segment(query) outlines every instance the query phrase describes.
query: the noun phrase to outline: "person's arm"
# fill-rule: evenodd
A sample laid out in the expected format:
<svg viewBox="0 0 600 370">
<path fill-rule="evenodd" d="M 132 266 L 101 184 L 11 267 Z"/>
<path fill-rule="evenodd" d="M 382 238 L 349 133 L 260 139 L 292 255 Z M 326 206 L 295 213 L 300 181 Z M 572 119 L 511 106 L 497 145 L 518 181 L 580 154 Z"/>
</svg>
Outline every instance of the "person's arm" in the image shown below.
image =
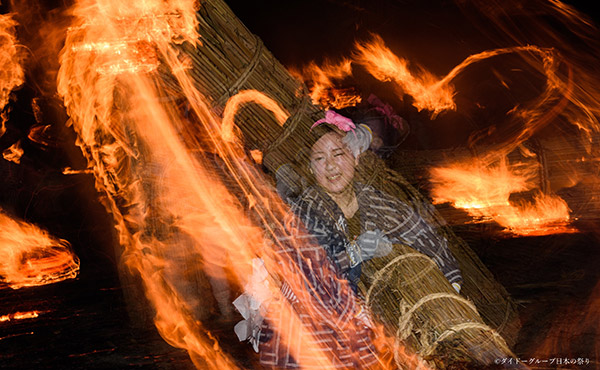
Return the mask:
<svg viewBox="0 0 600 370">
<path fill-rule="evenodd" d="M 460 269 L 457 261 L 449 249 L 447 239 L 442 235 L 417 212 L 414 207 L 407 205 L 403 202 L 397 201 L 395 207 L 399 214 L 401 221 L 388 233 L 388 237 L 394 242 L 393 238 L 398 238 L 397 242 L 405 243 L 420 252 L 432 258 L 449 282 L 458 292 L 463 281 Z"/>
</svg>

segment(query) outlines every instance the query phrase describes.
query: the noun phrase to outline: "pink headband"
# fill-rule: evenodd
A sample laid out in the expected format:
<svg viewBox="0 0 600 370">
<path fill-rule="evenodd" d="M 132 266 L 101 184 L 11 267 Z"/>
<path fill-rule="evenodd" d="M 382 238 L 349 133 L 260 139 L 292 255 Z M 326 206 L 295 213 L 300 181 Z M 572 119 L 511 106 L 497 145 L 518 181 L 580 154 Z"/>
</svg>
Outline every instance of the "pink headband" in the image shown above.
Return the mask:
<svg viewBox="0 0 600 370">
<path fill-rule="evenodd" d="M 321 119 L 317 121 L 311 126 L 311 130 L 317 126 L 322 123 L 328 123 L 334 125 L 339 129 L 345 132 L 354 131 L 356 127 L 352 120 L 337 113 L 331 110 L 327 110 L 325 113 L 325 118 Z"/>
</svg>

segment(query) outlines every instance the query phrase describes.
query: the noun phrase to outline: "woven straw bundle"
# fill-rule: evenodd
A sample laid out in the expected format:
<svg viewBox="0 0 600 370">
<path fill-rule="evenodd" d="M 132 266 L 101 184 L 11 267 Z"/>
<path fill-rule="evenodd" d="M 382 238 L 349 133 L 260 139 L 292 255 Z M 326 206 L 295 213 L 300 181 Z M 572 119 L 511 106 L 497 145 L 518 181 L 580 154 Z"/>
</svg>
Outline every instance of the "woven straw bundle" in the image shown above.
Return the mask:
<svg viewBox="0 0 600 370">
<path fill-rule="evenodd" d="M 372 311 L 395 335 L 425 357 L 448 356 L 467 361 L 488 362 L 502 354 L 508 355 L 520 327 L 514 304 L 503 287 L 498 283 L 472 250 L 446 226 L 444 220 L 425 198 L 397 172 L 385 166 L 384 161 L 368 151 L 362 156 L 357 172 L 357 180 L 416 206 L 423 217 L 438 227 L 440 232 L 449 240 L 450 249 L 459 263 L 464 280 L 462 293 L 458 296 L 431 260 L 405 247 L 397 246 L 393 255 L 366 262 L 363 274 L 364 292 Z M 243 90 L 257 90 L 275 100 L 290 116 L 282 127 L 271 112 L 256 104 L 248 103 L 236 114 L 235 123 L 248 149 L 260 149 L 263 153 L 263 166 L 273 174 L 280 164 L 294 162 L 298 157 L 298 152 L 307 148 L 305 135 L 314 121 L 324 116 L 322 110 L 311 103 L 304 85 L 292 77 L 288 72 L 270 53 L 256 36 L 249 32 L 223 1 L 219 0 L 203 0 L 198 15 L 202 45 L 197 48 L 185 46 L 183 51 L 191 57 L 196 85 L 212 105 L 215 112 L 221 113 L 230 97 Z"/>
<path fill-rule="evenodd" d="M 384 257 L 371 259 L 363 264 L 362 282 L 368 306 L 376 317 L 380 319 L 399 343 L 403 343 L 416 350 L 425 359 L 437 364 L 441 368 L 458 363 L 467 363 L 481 365 L 491 364 L 495 359 L 510 357 L 512 353 L 505 341 L 494 329 L 484 323 L 473 302 L 455 292 L 432 259 L 407 246 L 396 244 L 392 253 Z"/>
</svg>

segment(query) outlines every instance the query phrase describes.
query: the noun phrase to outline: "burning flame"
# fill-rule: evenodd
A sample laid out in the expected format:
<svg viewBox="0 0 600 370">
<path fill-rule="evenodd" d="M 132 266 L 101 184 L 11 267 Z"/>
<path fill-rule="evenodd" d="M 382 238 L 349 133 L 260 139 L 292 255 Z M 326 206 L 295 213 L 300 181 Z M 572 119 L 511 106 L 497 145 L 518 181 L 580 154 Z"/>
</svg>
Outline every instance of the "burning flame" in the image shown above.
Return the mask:
<svg viewBox="0 0 600 370">
<path fill-rule="evenodd" d="M 277 122 L 282 126 L 289 117 L 289 113 L 274 100 L 258 90 L 245 90 L 239 92 L 228 100 L 224 110 L 221 126 L 221 135 L 223 140 L 229 142 L 233 141 L 236 136 L 234 133 L 235 122 L 234 124 L 235 115 L 241 105 L 251 103 L 259 104 L 260 105 L 273 113 Z"/>
<path fill-rule="evenodd" d="M 121 161 L 134 153 L 120 125 L 127 121 L 139 135 L 147 136 L 150 141 L 148 148 L 156 148 L 150 159 L 156 161 L 156 168 L 166 172 L 163 180 L 167 186 L 163 192 L 173 197 L 175 205 L 191 212 L 178 223 L 184 223 L 192 217 L 202 218 L 192 207 L 196 203 L 182 204 L 181 200 L 189 200 L 204 182 L 196 182 L 188 189 L 178 185 L 189 173 L 191 181 L 198 178 L 194 161 L 188 153 L 178 153 L 182 157 L 173 156 L 171 150 L 182 150 L 179 140 L 169 123 L 168 113 L 159 104 L 149 77 L 143 74 L 157 69 L 148 67 L 146 60 L 138 58 L 139 54 L 122 45 L 131 45 L 141 42 L 158 55 L 162 51 L 171 64 L 174 57 L 173 41 L 196 43 L 194 1 L 151 1 L 139 2 L 117 1 L 80 1 L 75 3 L 73 10 L 76 24 L 70 28 L 61 58 L 58 89 L 63 97 L 84 151 L 97 179 L 97 188 L 107 195 L 106 207 L 113 212 L 123 248 L 122 258 L 128 266 L 142 277 L 147 296 L 156 312 L 155 323 L 160 333 L 171 345 L 188 350 L 191 358 L 198 367 L 208 363 L 211 368 L 235 369 L 235 363 L 222 352 L 210 333 L 206 334 L 193 315 L 198 299 L 188 299 L 179 288 L 175 258 L 198 259 L 195 254 L 177 234 L 157 239 L 155 231 L 145 218 L 148 209 L 169 207 L 169 201 L 153 202 L 145 198 L 141 180 L 120 169 Z M 143 107 L 137 111 L 131 108 L 131 118 L 114 116 L 113 112 L 119 79 L 123 80 L 122 86 L 131 88 L 131 100 L 125 94 L 122 101 Z M 117 205 L 117 196 L 131 204 L 131 212 L 124 214 Z M 210 189 L 213 195 L 220 190 L 217 186 L 207 186 L 201 190 Z M 184 191 L 175 197 L 174 191 Z M 117 49 L 111 49 L 111 45 L 117 45 Z M 224 218 L 219 222 L 227 224 Z M 181 214 L 182 209 L 173 214 Z M 209 221 L 205 218 L 197 221 Z"/>
<path fill-rule="evenodd" d="M 4 111 L 0 113 L 0 137 L 4 135 L 6 132 L 6 123 L 8 120 L 8 114 L 5 112 L 7 111 Z"/>
<path fill-rule="evenodd" d="M 434 115 L 446 110 L 456 108 L 453 98 L 455 93 L 452 87 L 423 69 L 417 68 L 416 72 L 411 71 L 408 61 L 402 58 L 397 57 L 390 49 L 386 47 L 383 39 L 376 34 L 371 42 L 365 43 L 356 43 L 357 54 L 356 58 L 373 76 L 382 81 L 393 81 L 406 93 L 412 96 L 415 100 L 413 104 L 416 108 L 420 110 L 424 109 L 432 111 Z"/>
<path fill-rule="evenodd" d="M 3 158 L 8 161 L 11 161 L 19 165 L 21 157 L 24 153 L 23 149 L 21 147 L 20 141 L 18 141 L 2 152 Z"/>
<path fill-rule="evenodd" d="M 496 166 L 482 166 L 478 160 L 473 163 L 466 162 L 431 169 L 431 175 L 432 189 L 431 194 L 436 204 L 450 202 L 454 207 L 464 209 L 472 216 L 487 221 L 493 220 L 511 232 L 516 234 L 527 235 L 560 232 L 565 232 L 570 229 L 566 226 L 570 221 L 569 208 L 564 200 L 556 196 L 539 193 L 535 195 L 532 203 L 523 202 L 517 205 L 510 201 L 511 195 L 536 189 L 534 177 L 538 167 L 519 165 L 508 165 L 505 159 L 501 159 Z"/>
<path fill-rule="evenodd" d="M 186 349 L 197 368 L 236 369 L 237 365 L 195 317 L 202 300 L 196 288 L 187 285 L 186 275 L 203 269 L 211 278 L 223 278 L 220 274 L 228 259 L 235 268 L 235 278 L 243 287 L 250 276 L 252 259 L 258 256 L 264 260 L 271 286 L 278 286 L 284 279 L 304 304 L 292 307 L 277 289 L 273 294 L 286 327 L 272 327 L 293 354 L 298 347 L 307 355 L 300 365 L 306 367 L 332 368 L 335 361 L 313 340 L 297 344 L 300 332 L 309 337 L 320 335 L 301 323 L 300 315 L 310 315 L 315 322 L 337 322 L 338 318 L 323 310 L 313 294 L 320 289 L 307 280 L 296 264 L 286 259 L 288 254 L 273 253 L 272 248 L 283 249 L 278 238 L 285 228 L 282 222 L 288 210 L 269 183 L 245 155 L 238 138 L 233 134 L 232 121 L 238 106 L 251 101 L 262 105 L 273 112 L 281 124 L 289 115 L 263 93 L 245 90 L 230 100 L 222 122 L 212 114 L 204 98 L 196 88 L 177 45 L 183 42 L 196 43 L 194 1 L 82 1 L 77 2 L 73 9 L 75 24 L 70 28 L 61 57 L 58 87 L 79 138 L 79 143 L 95 176 L 97 189 L 106 196 L 105 205 L 114 216 L 123 251 L 121 257 L 128 267 L 142 278 L 147 297 L 155 310 L 155 324 L 163 338 L 173 346 Z M 165 85 L 165 76 L 176 83 L 190 105 L 195 120 L 184 120 L 175 107 L 164 103 L 168 89 Z M 133 43 L 137 40 L 147 43 L 162 63 L 155 69 L 121 67 L 139 63 L 144 67 L 147 59 L 140 59 L 137 52 L 121 47 L 121 42 Z M 305 248 L 299 241 L 287 236 L 292 252 Z M 97 52 L 98 45 L 118 45 L 116 50 Z M 325 279 L 338 279 L 330 270 Z M 342 332 L 353 332 L 357 328 L 345 327 Z M 350 287 L 342 283 L 347 293 Z M 326 342 L 336 338 L 322 338 Z"/>
<path fill-rule="evenodd" d="M 73 254 L 67 241 L 51 237 L 47 232 L 31 224 L 15 220 L 0 212 L 0 249 L 3 257 L 0 263 L 0 282 L 6 284 L 13 289 L 49 284 L 75 278 L 79 271 L 79 259 Z"/>
<path fill-rule="evenodd" d="M 549 80 L 549 90 L 564 86 L 554 72 L 556 67 L 552 50 L 533 46 L 514 47 L 491 50 L 470 56 L 454 68 L 443 78 L 438 77 L 418 65 L 412 65 L 409 61 L 394 54 L 386 45 L 380 35 L 373 35 L 371 40 L 363 42 L 356 42 L 352 59 L 344 59 L 338 64 L 327 62 L 320 66 L 313 62 L 302 68 L 300 72 L 292 70 L 295 75 L 312 87 L 311 94 L 313 102 L 327 108 L 331 107 L 340 108 L 355 105 L 361 101 L 359 95 L 345 95 L 341 92 L 350 91 L 339 88 L 336 82 L 353 75 L 352 63 L 355 62 L 365 67 L 368 72 L 377 79 L 383 82 L 391 81 L 400 89 L 399 98 L 402 99 L 402 95 L 407 94 L 414 98 L 413 106 L 419 110 L 427 110 L 431 112 L 433 117 L 444 111 L 457 109 L 454 99 L 456 92 L 451 83 L 455 78 L 475 63 L 501 55 L 517 53 L 538 55 L 545 67 L 545 71 Z M 329 96 L 332 91 L 334 96 Z"/>
<path fill-rule="evenodd" d="M 12 18 L 12 15 L 0 14 L 0 110 L 4 109 L 9 99 L 9 95 L 12 90 L 23 83 L 24 79 L 24 73 L 21 65 L 22 59 L 18 47 L 15 35 L 15 28 L 17 24 Z"/>
<path fill-rule="evenodd" d="M 589 136 L 598 128 L 597 120 L 591 110 L 595 105 L 587 103 L 585 90 L 577 92 L 573 79 L 573 68 L 568 64 L 562 65 L 563 60 L 555 50 L 530 45 L 492 50 L 469 56 L 442 78 L 437 78 L 419 67 L 412 72 L 407 61 L 398 57 L 389 50 L 379 36 L 375 36 L 371 42 L 357 45 L 357 61 L 365 66 L 369 72 L 379 80 L 395 82 L 403 93 L 411 95 L 414 99 L 413 105 L 420 110 L 430 110 L 433 117 L 444 111 L 457 109 L 454 100 L 455 90 L 450 83 L 473 64 L 502 55 L 515 54 L 522 56 L 524 62 L 534 66 L 546 77 L 545 87 L 540 96 L 528 105 L 515 108 L 508 113 L 507 128 L 519 124 L 522 129 L 516 130 L 499 144 L 488 148 L 479 159 L 431 169 L 434 203 L 450 203 L 458 208 L 466 209 L 472 216 L 495 221 L 515 234 L 538 234 L 574 231 L 566 226 L 570 221 L 569 208 L 564 200 L 555 195 L 538 192 L 531 201 L 515 204 L 508 199 L 513 194 L 533 190 L 537 186 L 531 181 L 538 168 L 526 168 L 523 163 L 507 166 L 507 156 L 544 127 L 558 119 L 562 115 L 569 117 L 573 106 L 581 112 L 584 119 L 575 119 L 571 122 Z M 490 129 L 471 135 L 470 145 L 474 147 L 490 135 Z"/>
<path fill-rule="evenodd" d="M 341 88 L 336 86 L 338 82 L 352 75 L 352 61 L 349 59 L 344 59 L 338 63 L 327 61 L 320 65 L 315 62 L 310 63 L 299 70 L 294 69 L 290 69 L 290 73 L 306 83 L 310 90 L 310 96 L 313 104 L 318 105 L 325 109 L 333 108 L 340 109 L 347 107 L 354 106 L 361 102 L 362 98 L 351 88 Z"/>
<path fill-rule="evenodd" d="M 31 319 L 39 317 L 40 311 L 28 311 L 26 312 L 16 312 L 11 314 L 1 315 L 0 318 L 0 323 L 2 322 L 6 322 L 10 321 L 19 320 Z"/>
</svg>

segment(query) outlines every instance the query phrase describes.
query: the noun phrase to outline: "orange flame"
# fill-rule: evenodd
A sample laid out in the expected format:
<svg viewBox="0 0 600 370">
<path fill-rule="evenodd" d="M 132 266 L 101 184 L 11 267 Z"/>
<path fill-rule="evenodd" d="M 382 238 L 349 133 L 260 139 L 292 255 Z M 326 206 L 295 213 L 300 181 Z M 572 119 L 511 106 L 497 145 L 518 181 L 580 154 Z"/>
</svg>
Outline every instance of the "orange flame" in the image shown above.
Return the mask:
<svg viewBox="0 0 600 370">
<path fill-rule="evenodd" d="M 265 262 L 271 286 L 277 286 L 283 277 L 303 302 L 308 302 L 300 313 L 276 289 L 273 293 L 286 326 L 272 328 L 282 336 L 282 345 L 288 347 L 293 355 L 299 347 L 308 356 L 302 359 L 301 367 L 331 368 L 334 360 L 313 340 L 297 343 L 299 331 L 309 338 L 319 335 L 301 323 L 300 315 L 311 315 L 315 322 L 337 322 L 337 317 L 326 317 L 311 292 L 319 288 L 311 286 L 297 266 L 270 250 L 277 242 L 287 208 L 264 177 L 246 157 L 233 132 L 232 121 L 237 106 L 248 101 L 258 102 L 273 112 L 281 124 L 289 115 L 262 93 L 247 91 L 232 99 L 223 122 L 213 115 L 204 98 L 196 88 L 176 45 L 185 40 L 195 43 L 198 36 L 187 31 L 195 29 L 193 22 L 180 29 L 169 23 L 175 19 L 195 19 L 194 1 L 147 1 L 143 3 L 127 1 L 90 1 L 77 1 L 74 10 L 76 24 L 70 30 L 61 56 L 58 89 L 64 99 L 81 147 L 96 178 L 96 187 L 106 196 L 105 204 L 114 216 L 123 249 L 121 258 L 143 281 L 147 297 L 155 310 L 155 324 L 163 338 L 173 346 L 185 348 L 198 368 L 234 369 L 238 366 L 194 316 L 202 300 L 197 290 L 187 289 L 184 277 L 191 270 L 204 270 L 210 277 L 221 278 L 220 272 L 228 260 L 235 266 L 236 280 L 244 286 L 250 276 L 252 259 L 259 255 Z M 120 66 L 139 61 L 127 48 L 100 54 L 82 46 L 110 40 L 117 46 L 122 39 L 147 41 L 163 63 L 155 70 L 132 68 L 123 74 Z M 163 103 L 167 89 L 161 74 L 170 72 L 188 101 L 197 122 L 184 121 L 174 107 Z M 294 251 L 303 248 L 301 243 L 288 237 Z M 132 23 L 138 35 L 123 26 Z M 355 330 L 346 326 L 341 332 Z"/>
<path fill-rule="evenodd" d="M 170 195 L 178 206 L 192 211 L 178 223 L 203 216 L 191 208 L 198 203 L 186 204 L 180 200 L 189 200 L 197 192 L 211 188 L 211 196 L 218 192 L 217 186 L 202 188 L 202 182 L 193 182 L 190 188 L 176 185 L 189 173 L 191 181 L 198 178 L 194 161 L 187 152 L 180 157 L 168 155 L 175 145 L 181 150 L 177 135 L 169 125 L 168 113 L 160 105 L 148 77 L 142 74 L 155 70 L 128 47 L 138 42 L 149 43 L 149 48 L 170 58 L 175 51 L 171 43 L 187 41 L 196 44 L 195 1 L 150 1 L 140 2 L 118 1 L 77 1 L 73 9 L 76 24 L 70 28 L 62 54 L 58 80 L 58 91 L 63 97 L 82 146 L 97 179 L 97 188 L 107 195 L 106 206 L 113 213 L 123 249 L 122 260 L 142 278 L 148 299 L 156 311 L 155 323 L 160 333 L 171 345 L 188 350 L 192 360 L 199 367 L 208 363 L 210 368 L 235 369 L 234 362 L 221 351 L 214 338 L 201 327 L 192 314 L 198 303 L 198 298 L 193 299 L 183 296 L 178 281 L 176 258 L 198 259 L 184 238 L 176 234 L 158 239 L 151 236 L 156 233 L 147 222 L 145 209 L 169 206 L 168 201 L 154 202 L 144 198 L 141 180 L 122 170 L 120 161 L 134 152 L 124 134 L 121 125 L 128 117 L 113 117 L 114 96 L 119 86 L 129 86 L 132 90 L 131 101 L 139 105 L 142 112 L 131 111 L 131 128 L 151 140 L 147 148 L 157 149 L 150 159 L 156 161 L 156 167 L 164 171 L 165 193 Z M 117 196 L 131 204 L 129 213 L 123 213 L 117 205 Z"/>
<path fill-rule="evenodd" d="M 3 257 L 0 263 L 0 282 L 6 284 L 13 289 L 49 284 L 75 278 L 79 271 L 79 259 L 73 254 L 67 241 L 51 237 L 47 232 L 31 224 L 15 220 L 0 212 L 0 247 Z"/>
<path fill-rule="evenodd" d="M 39 317 L 40 311 L 27 311 L 25 312 L 16 312 L 11 314 L 1 315 L 0 318 L 0 323 L 2 322 L 6 322 L 16 320 L 22 320 L 35 318 Z"/>
<path fill-rule="evenodd" d="M 276 101 L 259 91 L 255 90 L 245 90 L 239 92 L 228 100 L 224 110 L 221 126 L 221 135 L 223 140 L 228 141 L 233 141 L 235 136 L 234 131 L 235 125 L 234 121 L 235 115 L 241 105 L 251 103 L 251 102 L 262 106 L 273 113 L 277 122 L 282 126 L 289 117 L 289 113 L 279 105 Z"/>
<path fill-rule="evenodd" d="M 23 149 L 21 148 L 20 141 L 18 141 L 2 152 L 3 158 L 8 161 L 11 161 L 15 163 L 19 164 L 21 158 L 24 153 Z"/>
<path fill-rule="evenodd" d="M 6 111 L 2 111 L 0 114 L 0 137 L 4 135 L 6 132 L 6 123 L 8 120 L 8 115 Z"/>
<path fill-rule="evenodd" d="M 312 62 L 305 66 L 300 70 L 291 69 L 291 73 L 308 85 L 310 89 L 310 96 L 313 104 L 318 105 L 325 109 L 332 108 L 341 109 L 347 107 L 354 106 L 361 102 L 361 97 L 351 89 L 345 89 L 336 87 L 336 82 L 352 75 L 352 61 L 348 59 L 344 59 L 338 63 L 326 61 L 321 65 L 317 65 L 316 62 Z"/>
<path fill-rule="evenodd" d="M 451 203 L 454 207 L 464 209 L 472 216 L 487 221 L 493 220 L 511 232 L 516 234 L 527 235 L 560 232 L 566 232 L 570 229 L 566 226 L 570 221 L 569 208 L 564 200 L 556 196 L 539 193 L 534 196 L 533 204 L 513 204 L 510 200 L 511 194 L 529 191 L 537 188 L 533 178 L 538 168 L 522 164 L 518 165 L 508 165 L 505 159 L 501 159 L 496 166 L 483 166 L 479 161 L 460 163 L 443 167 L 439 167 L 431 169 L 432 195 L 435 204 Z"/>
<path fill-rule="evenodd" d="M 487 51 L 468 57 L 443 78 L 438 79 L 422 69 L 412 74 L 407 61 L 394 55 L 384 44 L 380 36 L 375 36 L 372 42 L 365 44 L 357 44 L 359 62 L 365 65 L 369 72 L 382 81 L 394 81 L 404 93 L 411 95 L 415 101 L 413 105 L 417 108 L 432 111 L 433 116 L 443 111 L 456 108 L 453 98 L 455 93 L 450 83 L 472 64 L 504 54 L 520 54 L 527 63 L 534 65 L 547 78 L 545 89 L 529 107 L 517 107 L 508 113 L 508 118 L 524 127 L 514 132 L 509 138 L 491 148 L 479 159 L 432 169 L 433 195 L 435 204 L 448 202 L 459 208 L 466 209 L 472 216 L 495 221 L 516 234 L 540 234 L 560 232 L 573 232 L 572 228 L 566 227 L 570 221 L 569 208 L 564 200 L 554 195 L 539 192 L 530 203 L 513 204 L 509 200 L 511 194 L 532 190 L 536 187 L 531 180 L 538 168 L 525 168 L 523 163 L 507 167 L 506 156 L 539 131 L 563 114 L 570 118 L 570 105 L 577 107 L 583 114 L 571 122 L 590 137 L 597 129 L 598 125 L 593 113 L 595 104 L 587 104 L 586 91 L 575 91 L 572 69 L 567 63 L 565 75 L 561 69 L 561 59 L 555 50 L 531 46 L 505 48 Z M 474 146 L 490 133 L 486 131 L 472 135 L 469 143 Z M 499 157 L 500 165 L 493 166 Z"/>
<path fill-rule="evenodd" d="M 21 64 L 22 59 L 15 36 L 15 28 L 17 24 L 12 18 L 11 14 L 0 14 L 0 111 L 4 108 L 8 102 L 10 92 L 16 87 L 22 84 L 24 80 L 24 73 Z"/>
<path fill-rule="evenodd" d="M 420 110 L 424 109 L 432 111 L 434 115 L 443 111 L 456 108 L 453 98 L 455 93 L 452 87 L 423 69 L 418 68 L 416 73 L 411 71 L 408 61 L 397 56 L 386 46 L 381 36 L 375 35 L 372 41 L 367 43 L 357 43 L 356 48 L 358 52 L 356 56 L 357 61 L 365 66 L 365 67 L 373 76 L 382 81 L 394 81 L 406 93 L 412 96 L 415 99 L 414 106 Z"/>
</svg>

